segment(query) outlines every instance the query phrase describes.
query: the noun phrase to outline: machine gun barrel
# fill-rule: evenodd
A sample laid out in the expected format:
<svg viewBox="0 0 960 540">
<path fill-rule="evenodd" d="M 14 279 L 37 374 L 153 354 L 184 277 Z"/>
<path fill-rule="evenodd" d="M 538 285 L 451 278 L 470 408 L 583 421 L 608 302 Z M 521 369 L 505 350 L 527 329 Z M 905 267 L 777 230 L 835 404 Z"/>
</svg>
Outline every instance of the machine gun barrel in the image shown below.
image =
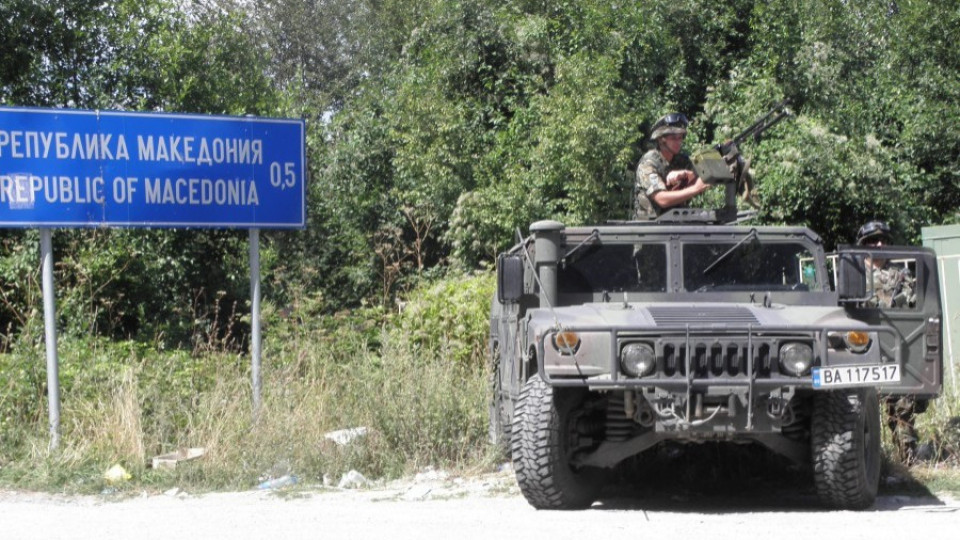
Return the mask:
<svg viewBox="0 0 960 540">
<path fill-rule="evenodd" d="M 757 141 L 764 131 L 775 125 L 784 118 L 791 114 L 786 108 L 791 101 L 790 98 L 785 98 L 775 106 L 762 117 L 735 137 L 732 141 L 735 145 L 739 145 L 748 137 L 752 137 L 754 141 Z"/>
</svg>

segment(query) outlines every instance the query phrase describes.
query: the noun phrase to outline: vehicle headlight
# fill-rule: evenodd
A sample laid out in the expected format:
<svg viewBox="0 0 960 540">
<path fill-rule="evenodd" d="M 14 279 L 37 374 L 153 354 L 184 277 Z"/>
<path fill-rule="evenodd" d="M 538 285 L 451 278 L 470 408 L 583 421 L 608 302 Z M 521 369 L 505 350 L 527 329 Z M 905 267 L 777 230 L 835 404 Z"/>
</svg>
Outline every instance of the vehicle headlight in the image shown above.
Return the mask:
<svg viewBox="0 0 960 540">
<path fill-rule="evenodd" d="M 620 358 L 621 368 L 625 374 L 634 377 L 641 377 L 649 375 L 656 369 L 656 356 L 653 348 L 650 344 L 641 342 L 633 342 L 622 346 Z"/>
<path fill-rule="evenodd" d="M 779 361 L 782 371 L 793 376 L 800 376 L 806 374 L 811 368 L 813 361 L 813 351 L 810 344 L 799 342 L 791 342 L 781 345 L 779 352 Z"/>
</svg>

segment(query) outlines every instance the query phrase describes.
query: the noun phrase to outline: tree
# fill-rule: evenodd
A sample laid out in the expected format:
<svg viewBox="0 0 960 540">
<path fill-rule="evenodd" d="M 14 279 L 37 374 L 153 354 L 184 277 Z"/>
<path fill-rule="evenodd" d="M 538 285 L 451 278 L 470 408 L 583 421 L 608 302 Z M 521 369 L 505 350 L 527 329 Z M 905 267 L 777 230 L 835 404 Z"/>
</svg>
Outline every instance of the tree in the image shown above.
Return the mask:
<svg viewBox="0 0 960 540">
<path fill-rule="evenodd" d="M 960 54 L 944 36 L 958 35 L 960 16 L 947 0 L 902 0 L 880 3 L 863 0 L 724 0 L 707 5 L 695 0 L 543 2 L 534 0 L 317 0 L 195 1 L 182 13 L 166 0 L 116 2 L 11 0 L 1 5 L 0 100 L 12 104 L 298 116 L 308 119 L 310 181 L 306 232 L 264 234 L 264 258 L 276 278 L 266 291 L 282 302 L 305 290 L 325 301 L 327 309 L 386 299 L 452 263 L 472 267 L 488 264 L 533 220 L 551 218 L 573 225 L 626 217 L 632 200 L 634 166 L 647 145 L 651 123 L 667 112 L 684 111 L 693 119 L 686 147 L 722 142 L 786 96 L 796 116 L 744 150 L 752 160 L 762 204 L 760 223 L 809 224 L 830 246 L 852 240 L 859 223 L 873 218 L 889 220 L 905 241 L 916 241 L 922 225 L 960 219 L 960 180 L 954 163 L 960 142 L 960 87 L 956 75 Z M 233 243 L 234 238 L 202 235 L 203 241 Z M 235 271 L 219 278 L 230 290 Z M 65 254 L 76 250 L 81 240 L 71 240 Z M 211 258 L 232 250 L 211 248 Z"/>
<path fill-rule="evenodd" d="M 0 5 L 0 56 L 0 102 L 7 105 L 233 114 L 276 115 L 281 104 L 264 71 L 265 53 L 242 30 L 247 23 L 242 12 L 198 7 L 189 13 L 177 11 L 169 0 L 124 0 L 106 3 L 91 0 L 18 0 Z M 111 231 L 61 230 L 55 236 L 61 317 L 71 331 L 99 333 L 123 338 L 162 335 L 176 344 L 188 340 L 196 319 L 228 318 L 223 311 L 246 299 L 246 251 L 239 233 L 232 231 Z M 30 231 L 5 231 L 0 234 L 0 266 L 5 288 L 11 291 L 0 306 L 0 322 L 8 332 L 24 326 L 39 312 L 35 305 L 38 299 L 12 283 L 36 283 L 34 259 L 36 239 Z M 220 331 L 230 331 L 221 319 Z"/>
<path fill-rule="evenodd" d="M 921 226 L 946 220 L 958 205 L 958 177 L 949 163 L 957 145 L 958 128 L 947 120 L 960 104 L 956 77 L 944 76 L 959 58 L 940 36 L 958 27 L 956 12 L 940 2 L 848 2 L 812 0 L 805 2 L 772 2 L 758 5 L 754 22 L 757 47 L 749 59 L 719 86 L 714 110 L 723 102 L 773 102 L 780 93 L 793 97 L 799 120 L 782 127 L 759 151 L 756 170 L 760 175 L 765 218 L 775 222 L 806 223 L 823 235 L 828 246 L 853 241 L 858 225 L 872 218 L 890 221 L 904 242 L 918 242 Z M 941 14 L 935 18 L 928 17 L 931 11 Z M 762 110 L 754 105 L 743 109 Z"/>
</svg>

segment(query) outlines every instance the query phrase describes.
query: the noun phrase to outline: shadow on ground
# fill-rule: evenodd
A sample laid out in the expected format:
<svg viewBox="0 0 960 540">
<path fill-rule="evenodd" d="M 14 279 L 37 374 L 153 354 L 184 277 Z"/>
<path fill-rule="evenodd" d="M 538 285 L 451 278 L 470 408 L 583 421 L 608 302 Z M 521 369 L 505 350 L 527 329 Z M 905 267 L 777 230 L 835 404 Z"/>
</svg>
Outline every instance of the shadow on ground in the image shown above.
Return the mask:
<svg viewBox="0 0 960 540">
<path fill-rule="evenodd" d="M 733 511 L 770 512 L 813 511 L 826 509 L 817 499 L 811 467 L 797 465 L 756 445 L 732 445 L 718 442 L 683 447 L 664 445 L 623 464 L 610 473 L 607 486 L 593 509 L 636 509 L 723 513 Z M 885 459 L 882 468 L 878 500 L 873 510 L 893 510 L 906 505 L 916 505 L 919 499 L 925 504 L 937 504 L 936 497 L 902 465 Z"/>
</svg>

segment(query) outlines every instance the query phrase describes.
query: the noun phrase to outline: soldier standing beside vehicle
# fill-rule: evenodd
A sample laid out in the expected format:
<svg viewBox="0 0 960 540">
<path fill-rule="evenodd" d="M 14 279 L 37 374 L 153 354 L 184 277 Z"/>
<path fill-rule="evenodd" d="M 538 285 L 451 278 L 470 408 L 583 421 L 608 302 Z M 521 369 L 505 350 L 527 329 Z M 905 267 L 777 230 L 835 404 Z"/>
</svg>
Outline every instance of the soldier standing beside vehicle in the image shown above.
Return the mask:
<svg viewBox="0 0 960 540">
<path fill-rule="evenodd" d="M 870 307 L 897 308 L 912 307 L 916 304 L 913 288 L 914 279 L 906 268 L 889 265 L 887 259 L 876 257 L 868 257 L 865 261 L 865 269 L 867 273 L 867 290 L 872 296 L 867 303 Z M 862 246 L 877 247 L 882 247 L 890 244 L 890 227 L 883 221 L 870 221 L 860 228 L 857 235 L 857 244 Z"/>
<path fill-rule="evenodd" d="M 660 215 L 669 208 L 684 206 L 689 200 L 710 188 L 696 173 L 692 161 L 681 149 L 687 131 L 688 119 L 683 113 L 671 113 L 661 118 L 654 124 L 650 139 L 656 142 L 657 147 L 644 154 L 637 166 L 636 177 L 634 219 L 645 219 Z"/>
<path fill-rule="evenodd" d="M 887 259 L 876 257 L 867 257 L 865 261 L 865 272 L 867 276 L 867 292 L 872 295 L 866 304 L 871 307 L 890 308 L 907 308 L 915 306 L 914 280 L 907 269 L 888 264 Z M 911 396 L 882 398 L 886 413 L 886 422 L 893 435 L 899 458 L 903 463 L 909 463 L 915 459 L 918 437 L 915 427 L 915 414 L 921 412 L 915 399 Z M 857 245 L 869 247 L 882 247 L 891 244 L 891 232 L 888 225 L 881 221 L 870 221 L 862 226 L 857 233 Z"/>
</svg>

